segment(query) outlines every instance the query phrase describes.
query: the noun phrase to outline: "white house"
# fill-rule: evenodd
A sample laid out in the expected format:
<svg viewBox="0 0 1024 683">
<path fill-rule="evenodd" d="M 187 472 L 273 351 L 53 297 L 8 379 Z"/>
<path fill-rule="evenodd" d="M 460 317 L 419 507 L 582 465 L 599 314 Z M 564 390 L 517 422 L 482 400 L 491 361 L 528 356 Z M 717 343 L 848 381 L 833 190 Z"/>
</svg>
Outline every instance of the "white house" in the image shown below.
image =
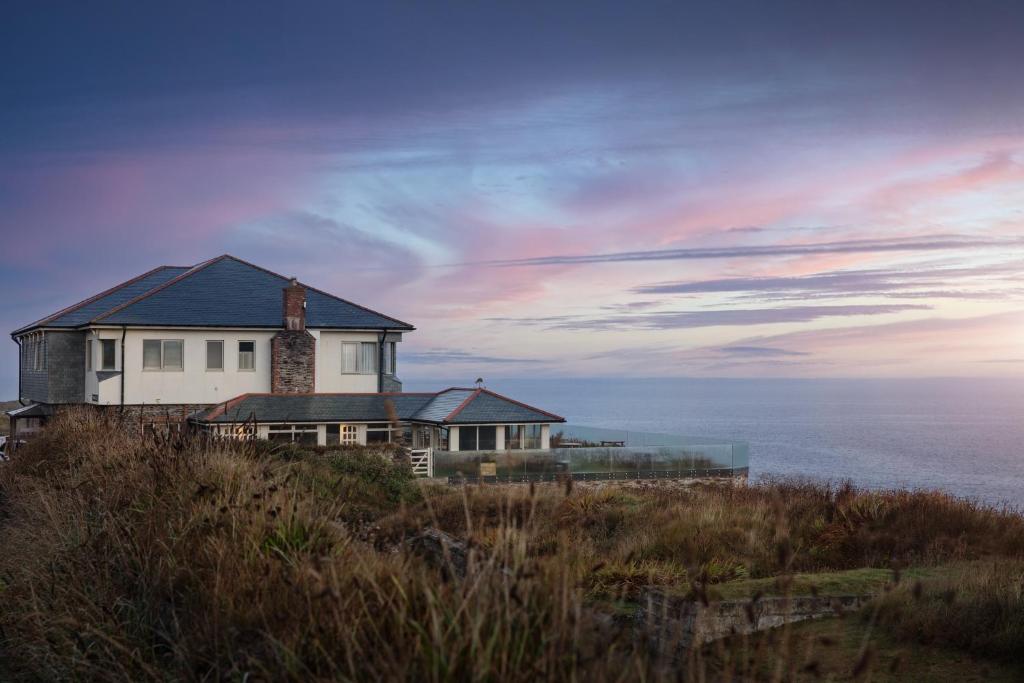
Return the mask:
<svg viewBox="0 0 1024 683">
<path fill-rule="evenodd" d="M 397 421 L 418 446 L 456 450 L 502 450 L 548 447 L 550 424 L 564 419 L 484 389 L 451 388 L 434 394 L 405 394 L 397 377 L 398 345 L 414 326 L 227 255 L 190 267 L 162 266 L 12 332 L 20 351 L 19 398 L 24 407 L 11 411 L 12 429 L 31 437 L 60 406 L 84 404 L 137 416 L 142 425 L 181 425 L 189 422 L 224 434 L 247 428 L 263 438 L 327 445 L 391 440 Z"/>
</svg>

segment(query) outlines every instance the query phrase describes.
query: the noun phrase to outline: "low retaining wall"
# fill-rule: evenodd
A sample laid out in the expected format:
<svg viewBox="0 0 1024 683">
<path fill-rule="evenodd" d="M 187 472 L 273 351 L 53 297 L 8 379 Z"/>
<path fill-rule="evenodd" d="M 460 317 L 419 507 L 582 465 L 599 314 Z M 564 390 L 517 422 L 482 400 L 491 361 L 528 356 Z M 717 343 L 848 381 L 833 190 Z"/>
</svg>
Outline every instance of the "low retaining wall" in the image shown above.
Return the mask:
<svg viewBox="0 0 1024 683">
<path fill-rule="evenodd" d="M 867 595 L 767 597 L 753 600 L 711 602 L 707 605 L 675 596 L 667 596 L 658 589 L 647 589 L 642 598 L 643 606 L 635 618 L 656 638 L 662 649 L 685 648 L 695 643 L 700 644 L 737 634 L 749 634 L 804 620 L 838 615 L 861 609 L 873 596 Z"/>
</svg>

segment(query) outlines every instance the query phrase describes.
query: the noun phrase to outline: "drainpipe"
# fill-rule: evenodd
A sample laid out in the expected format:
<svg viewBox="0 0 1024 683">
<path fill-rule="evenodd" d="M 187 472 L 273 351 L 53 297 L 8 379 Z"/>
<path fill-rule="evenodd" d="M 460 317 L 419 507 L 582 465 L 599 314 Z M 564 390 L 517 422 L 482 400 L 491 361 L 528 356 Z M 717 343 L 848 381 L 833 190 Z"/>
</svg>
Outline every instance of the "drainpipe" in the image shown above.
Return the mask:
<svg viewBox="0 0 1024 683">
<path fill-rule="evenodd" d="M 378 336 L 378 387 L 377 389 L 378 393 L 383 392 L 384 350 L 387 331 L 386 329 L 382 329 Z"/>
<path fill-rule="evenodd" d="M 11 337 L 14 342 L 19 346 L 19 361 L 18 384 L 18 401 L 20 405 L 24 406 L 26 405 L 22 397 L 22 376 L 23 372 L 22 345 L 20 338 L 12 334 Z"/>
<path fill-rule="evenodd" d="M 122 324 L 121 353 L 122 366 L 120 378 L 120 411 L 122 414 L 124 410 L 125 376 L 125 348 L 126 326 Z"/>
</svg>

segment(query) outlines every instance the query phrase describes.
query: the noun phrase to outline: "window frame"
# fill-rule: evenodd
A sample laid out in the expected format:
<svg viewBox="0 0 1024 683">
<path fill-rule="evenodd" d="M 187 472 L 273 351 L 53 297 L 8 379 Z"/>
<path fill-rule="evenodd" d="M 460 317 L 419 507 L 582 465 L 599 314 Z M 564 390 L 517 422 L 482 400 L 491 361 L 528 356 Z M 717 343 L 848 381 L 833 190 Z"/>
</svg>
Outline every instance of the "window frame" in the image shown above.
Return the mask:
<svg viewBox="0 0 1024 683">
<path fill-rule="evenodd" d="M 99 340 L 101 356 L 99 369 L 102 371 L 117 371 L 117 356 L 116 339 L 102 338 Z M 107 348 L 112 349 L 112 362 L 109 368 L 106 364 L 106 357 L 105 352 Z"/>
<path fill-rule="evenodd" d="M 319 433 L 318 425 L 309 423 L 277 423 L 268 425 L 267 434 L 267 440 L 289 443 L 297 443 L 302 445 L 305 440 L 305 445 L 318 445 L 319 441 L 318 433 Z M 313 436 L 312 443 L 309 443 L 308 434 Z M 282 438 L 273 438 L 276 436 L 283 437 L 288 434 L 288 439 Z"/>
<path fill-rule="evenodd" d="M 157 339 L 149 338 L 151 339 L 143 339 L 142 350 L 142 372 L 184 372 L 184 361 L 185 357 L 184 350 L 184 339 L 165 339 L 161 338 Z M 159 367 L 146 367 L 146 343 L 158 342 L 160 351 L 160 363 Z M 168 367 L 166 361 L 166 353 L 165 346 L 170 343 L 176 343 L 180 345 L 180 351 L 181 365 L 178 367 Z"/>
<path fill-rule="evenodd" d="M 385 341 L 383 357 L 383 374 L 390 376 L 394 376 L 396 373 L 396 342 L 392 341 Z"/>
<path fill-rule="evenodd" d="M 236 367 L 239 372 L 256 372 L 255 362 L 256 341 L 252 339 L 239 339 L 237 342 Z M 243 353 L 251 353 L 251 367 L 245 368 L 242 367 L 242 344 L 252 344 L 252 351 Z"/>
<path fill-rule="evenodd" d="M 498 425 L 467 425 L 459 427 L 459 451 L 467 451 L 471 452 L 478 451 L 493 451 L 497 450 L 497 435 Z M 480 448 L 480 429 L 487 429 L 492 430 L 493 436 L 491 442 L 493 445 L 489 448 Z M 466 443 L 465 437 L 471 432 L 473 435 L 473 448 L 468 448 L 464 447 Z"/>
<path fill-rule="evenodd" d="M 86 372 L 92 372 L 94 364 L 93 351 L 94 353 L 93 341 L 91 338 L 86 340 L 85 349 L 85 368 Z"/>
<path fill-rule="evenodd" d="M 222 339 L 218 340 L 212 339 L 207 339 L 205 345 L 205 370 L 208 372 L 224 372 L 225 360 L 224 347 L 225 349 L 225 341 Z M 210 344 L 220 344 L 220 368 L 210 368 Z"/>
<path fill-rule="evenodd" d="M 379 363 L 379 357 L 380 350 L 377 342 L 355 341 L 341 341 L 340 360 L 341 374 L 346 375 L 376 375 L 378 371 L 377 367 Z M 346 370 L 345 353 L 346 348 L 355 346 L 354 370 Z M 366 350 L 368 346 L 373 348 L 373 353 L 369 356 L 372 360 L 372 366 L 369 370 L 364 362 L 367 357 Z"/>
</svg>

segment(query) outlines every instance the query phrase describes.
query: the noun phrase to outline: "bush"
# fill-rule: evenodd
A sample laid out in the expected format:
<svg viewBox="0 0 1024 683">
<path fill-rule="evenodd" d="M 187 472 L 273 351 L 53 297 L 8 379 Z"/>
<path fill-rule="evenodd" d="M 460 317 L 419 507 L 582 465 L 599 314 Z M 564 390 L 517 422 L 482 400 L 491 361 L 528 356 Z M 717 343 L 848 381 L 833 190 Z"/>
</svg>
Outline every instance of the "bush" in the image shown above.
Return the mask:
<svg viewBox="0 0 1024 683">
<path fill-rule="evenodd" d="M 956 578 L 927 584 L 913 583 L 881 598 L 878 605 L 880 622 L 890 627 L 901 639 L 958 648 L 979 655 L 1017 661 L 1024 650 L 1024 562 L 1003 560 L 972 567 Z"/>
</svg>

